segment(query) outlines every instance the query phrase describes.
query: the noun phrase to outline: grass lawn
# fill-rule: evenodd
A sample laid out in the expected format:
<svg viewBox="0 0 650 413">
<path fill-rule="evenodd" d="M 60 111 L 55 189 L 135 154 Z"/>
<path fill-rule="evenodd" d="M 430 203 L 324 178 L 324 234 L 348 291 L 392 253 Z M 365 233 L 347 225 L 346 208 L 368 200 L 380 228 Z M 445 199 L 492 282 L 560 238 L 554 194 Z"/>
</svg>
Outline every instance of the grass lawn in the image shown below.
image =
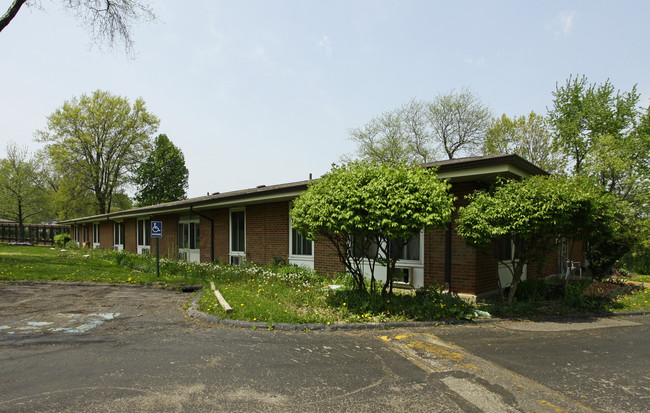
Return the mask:
<svg viewBox="0 0 650 413">
<path fill-rule="evenodd" d="M 24 280 L 145 284 L 176 288 L 186 285 L 204 285 L 199 302 L 199 309 L 207 313 L 231 319 L 272 323 L 321 323 L 325 324 L 423 320 L 473 319 L 475 308 L 455 295 L 444 294 L 438 286 L 408 294 L 395 293 L 391 298 L 383 298 L 378 294 L 363 294 L 346 287 L 334 289 L 329 286 L 345 284 L 346 280 L 323 277 L 306 268 L 286 265 L 280 266 L 263 266 L 252 264 L 237 266 L 215 263 L 193 263 L 168 259 L 160 259 L 160 277 L 156 276 L 156 261 L 153 257 L 109 250 L 65 249 L 45 247 L 10 246 L 0 243 L 0 281 Z M 573 286 L 568 295 L 550 282 L 533 300 L 527 299 L 525 284 L 519 286 L 517 303 L 505 304 L 495 301 L 479 304 L 479 308 L 497 316 L 516 317 L 583 312 L 610 312 L 650 310 L 650 289 L 631 291 L 604 299 L 584 293 L 588 283 L 583 286 Z M 233 313 L 226 314 L 217 301 L 209 286 L 211 280 L 233 308 Z"/>
<path fill-rule="evenodd" d="M 161 273 L 161 277 L 157 278 L 155 272 L 155 262 L 151 268 L 147 269 L 130 268 L 116 263 L 112 251 L 92 251 L 80 249 L 65 249 L 36 246 L 9 246 L 0 243 L 0 280 L 7 281 L 21 280 L 83 282 L 120 283 L 172 285 L 180 286 L 194 281 L 176 273 Z"/>
<path fill-rule="evenodd" d="M 155 259 L 130 253 L 101 250 L 71 249 L 64 251 L 47 247 L 8 246 L 0 243 L 0 280 L 68 281 L 149 284 L 176 287 L 189 284 L 204 286 L 199 303 L 200 310 L 222 317 L 226 316 L 208 285 L 211 280 L 235 310 L 226 317 L 234 319 L 274 323 L 316 323 L 375 322 L 415 320 L 470 319 L 474 308 L 455 295 L 441 294 L 440 289 L 433 288 L 414 294 L 396 294 L 389 299 L 382 298 L 377 294 L 362 294 L 346 289 L 334 290 L 327 286 L 343 282 L 318 275 L 310 269 L 288 265 L 280 266 L 261 266 L 253 264 L 238 266 L 232 266 L 224 264 L 196 263 L 166 259 L 160 259 L 160 279 L 155 276 Z"/>
<path fill-rule="evenodd" d="M 232 313 L 226 314 L 209 288 L 205 289 L 199 301 L 199 307 L 202 311 L 222 317 L 233 319 L 274 323 L 321 323 L 325 324 L 344 323 L 359 323 L 415 320 L 470 319 L 473 315 L 473 307 L 455 295 L 442 294 L 439 288 L 433 288 L 413 294 L 395 294 L 389 298 L 383 298 L 378 294 L 362 294 L 347 288 L 333 289 L 331 285 L 339 285 L 336 280 L 320 276 L 309 269 L 293 266 L 282 266 L 268 267 L 251 264 L 242 266 L 234 266 L 221 265 L 211 278 L 215 285 L 233 309 Z"/>
</svg>

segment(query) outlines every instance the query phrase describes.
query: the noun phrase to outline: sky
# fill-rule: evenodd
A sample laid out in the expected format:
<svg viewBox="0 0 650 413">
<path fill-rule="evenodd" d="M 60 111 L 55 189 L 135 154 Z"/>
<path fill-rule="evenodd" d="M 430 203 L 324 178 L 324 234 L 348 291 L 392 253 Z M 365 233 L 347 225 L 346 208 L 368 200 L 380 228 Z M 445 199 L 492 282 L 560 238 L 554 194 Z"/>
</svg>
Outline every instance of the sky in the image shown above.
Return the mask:
<svg viewBox="0 0 650 413">
<path fill-rule="evenodd" d="M 184 154 L 189 173 L 189 196 L 298 181 L 325 174 L 343 155 L 355 151 L 348 130 L 362 126 L 376 116 L 416 99 L 432 100 L 437 95 L 468 88 L 497 115 L 519 116 L 534 112 L 545 115 L 552 105 L 553 91 L 571 75 L 586 75 L 590 83 L 604 83 L 608 78 L 617 90 L 630 91 L 636 84 L 644 107 L 650 105 L 650 2 L 645 0 L 597 1 L 436 1 L 330 0 L 326 1 L 166 0 L 150 1 L 157 20 L 133 26 L 134 56 L 127 55 L 120 43 L 111 48 L 94 45 L 87 30 L 62 5 L 62 0 L 43 0 L 40 7 L 24 8 L 0 34 L 0 157 L 6 156 L 7 143 L 14 141 L 34 152 L 44 145 L 34 141 L 34 132 L 45 129 L 47 117 L 68 100 L 101 89 L 134 101 L 143 97 L 148 110 L 161 120 L 158 133 L 165 133 Z M 4 13 L 12 0 L 0 0 L 0 14 Z"/>
</svg>

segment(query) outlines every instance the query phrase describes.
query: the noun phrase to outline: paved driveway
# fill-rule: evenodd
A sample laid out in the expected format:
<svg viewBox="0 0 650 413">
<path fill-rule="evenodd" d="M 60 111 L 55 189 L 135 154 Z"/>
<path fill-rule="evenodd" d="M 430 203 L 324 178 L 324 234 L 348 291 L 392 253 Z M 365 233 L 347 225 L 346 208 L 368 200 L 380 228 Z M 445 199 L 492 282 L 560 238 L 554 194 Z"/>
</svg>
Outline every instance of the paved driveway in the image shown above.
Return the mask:
<svg viewBox="0 0 650 413">
<path fill-rule="evenodd" d="M 376 411 L 380 410 L 424 412 L 447 411 L 613 411 L 618 405 L 605 397 L 599 404 L 577 386 L 564 385 L 517 370 L 515 363 L 506 369 L 489 361 L 490 353 L 480 357 L 464 348 L 476 336 L 486 347 L 491 333 L 514 337 L 512 331 L 495 325 L 354 332 L 278 332 L 219 327 L 187 319 L 182 306 L 191 298 L 188 294 L 156 289 L 116 287 L 0 284 L 0 411 Z M 625 411 L 643 411 L 635 389 Z M 498 346 L 505 359 L 513 344 L 503 339 Z M 619 327 L 600 329 L 603 338 L 609 341 L 609 331 L 619 331 Z M 622 391 L 613 387 L 612 394 Z"/>
</svg>

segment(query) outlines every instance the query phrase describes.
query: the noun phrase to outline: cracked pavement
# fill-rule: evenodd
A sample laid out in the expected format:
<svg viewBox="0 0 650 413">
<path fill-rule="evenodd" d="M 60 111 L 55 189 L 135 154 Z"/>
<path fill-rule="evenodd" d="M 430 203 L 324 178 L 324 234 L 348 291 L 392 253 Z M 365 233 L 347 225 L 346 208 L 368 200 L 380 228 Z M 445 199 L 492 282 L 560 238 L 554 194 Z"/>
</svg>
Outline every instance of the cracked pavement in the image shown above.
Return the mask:
<svg viewBox="0 0 650 413">
<path fill-rule="evenodd" d="M 4 372 L 0 379 L 0 411 L 234 411 L 375 411 L 379 410 L 424 412 L 441 411 L 641 411 L 646 404 L 648 351 L 637 340 L 645 340 L 647 349 L 648 317 L 634 317 L 606 322 L 607 327 L 594 321 L 589 330 L 563 330 L 549 324 L 550 331 L 513 323 L 340 332 L 284 332 L 222 327 L 186 318 L 184 307 L 191 296 L 170 290 L 99 286 L 34 285 L 0 284 L 0 327 L 0 361 Z M 614 346 L 637 349 L 637 369 L 626 375 L 641 374 L 631 386 L 619 375 L 581 377 L 543 357 L 545 347 L 558 363 L 571 358 L 578 366 L 585 358 L 559 354 L 555 341 L 568 352 L 575 351 L 562 340 L 576 340 L 576 334 Z M 585 388 L 609 380 L 624 384 L 625 389 L 612 386 L 609 399 Z M 598 357 L 599 364 L 615 374 L 617 358 Z M 521 349 L 525 345 L 538 353 L 536 358 Z M 627 395 L 627 404 L 619 404 L 620 395 Z M 522 358 L 511 356 L 518 347 Z M 600 354 L 595 347 L 589 347 L 593 354 Z"/>
</svg>

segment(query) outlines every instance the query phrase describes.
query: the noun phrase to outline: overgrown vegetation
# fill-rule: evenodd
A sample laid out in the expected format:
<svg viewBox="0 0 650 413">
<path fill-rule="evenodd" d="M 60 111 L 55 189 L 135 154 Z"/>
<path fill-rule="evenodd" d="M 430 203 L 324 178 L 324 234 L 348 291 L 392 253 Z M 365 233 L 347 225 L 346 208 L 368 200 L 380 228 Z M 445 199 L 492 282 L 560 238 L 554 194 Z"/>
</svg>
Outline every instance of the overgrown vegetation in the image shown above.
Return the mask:
<svg viewBox="0 0 650 413">
<path fill-rule="evenodd" d="M 346 275 L 337 280 L 321 276 L 307 268 L 284 264 L 265 266 L 253 264 L 234 266 L 221 263 L 196 263 L 166 259 L 160 259 L 160 278 L 155 275 L 155 258 L 122 251 L 77 249 L 64 250 L 41 247 L 11 247 L 0 244 L 0 280 L 70 281 L 124 283 L 178 287 L 189 284 L 205 286 L 198 304 L 201 310 L 219 316 L 226 316 L 209 287 L 210 280 L 235 310 L 226 317 L 233 319 L 274 323 L 321 323 L 372 322 L 451 319 L 471 319 L 473 308 L 456 295 L 443 294 L 439 287 L 418 291 L 415 295 L 397 294 L 385 300 L 378 293 L 362 294 L 352 289 Z"/>
<path fill-rule="evenodd" d="M 54 238 L 54 242 L 57 247 L 61 248 L 65 248 L 70 241 L 71 241 L 71 237 L 69 233 L 60 233 L 62 234 L 55 235 Z"/>
<path fill-rule="evenodd" d="M 176 288 L 186 285 L 201 285 L 205 287 L 199 300 L 199 309 L 207 313 L 232 319 L 270 323 L 330 324 L 345 323 L 378 323 L 390 321 L 473 319 L 476 308 L 454 294 L 444 293 L 440 285 L 383 298 L 378 291 L 362 293 L 355 289 L 349 276 L 343 275 L 336 279 L 321 276 L 308 268 L 282 264 L 267 266 L 252 264 L 233 266 L 220 263 L 195 263 L 165 259 L 160 260 L 160 278 L 155 275 L 155 261 L 153 257 L 109 250 L 70 249 L 65 250 L 42 247 L 9 246 L 0 243 L 0 281 L 28 280 L 43 281 L 100 282 L 157 285 Z M 616 290 L 609 283 L 591 284 L 588 280 L 566 285 L 563 281 L 540 281 L 521 281 L 513 303 L 504 303 L 499 300 L 479 302 L 478 309 L 489 311 L 493 316 L 512 317 L 524 317 L 591 312 L 650 310 L 650 290 L 615 284 Z M 225 314 L 208 285 L 211 280 L 234 309 L 233 313 Z M 594 287 L 602 284 L 608 287 L 607 293 Z M 650 276 L 635 276 L 630 279 L 647 280 Z"/>
<path fill-rule="evenodd" d="M 352 322 L 375 322 L 421 320 L 473 319 L 473 307 L 455 294 L 444 294 L 440 287 L 419 290 L 414 294 L 396 294 L 388 298 L 383 297 L 377 292 L 361 292 L 352 285 L 330 284 L 345 281 L 342 279 L 334 280 L 322 277 L 308 269 L 291 265 L 266 267 L 253 264 L 235 267 L 220 264 L 220 271 L 213 276 L 214 285 L 224 296 L 233 309 L 232 313 L 226 315 L 211 291 L 204 291 L 200 300 L 200 308 L 204 311 L 219 316 L 234 319 L 275 323 L 323 323 L 328 324 Z"/>
<path fill-rule="evenodd" d="M 449 192 L 450 184 L 437 178 L 435 170 L 399 164 L 364 162 L 351 162 L 342 166 L 334 165 L 328 174 L 310 184 L 309 188 L 296 199 L 291 213 L 292 225 L 301 235 L 312 241 L 321 239 L 330 241 L 346 271 L 352 275 L 357 291 L 362 294 L 375 289 L 376 281 L 374 273 L 377 264 L 387 267 L 387 276 L 381 292 L 382 297 L 392 296 L 395 266 L 400 254 L 414 235 L 419 242 L 420 229 L 436 227 L 442 229 L 451 219 L 454 197 Z M 370 274 L 370 288 L 366 284 L 366 277 Z"/>
<path fill-rule="evenodd" d="M 626 311 L 650 310 L 650 290 L 636 285 L 626 284 L 624 280 L 610 280 L 603 282 L 586 279 L 567 282 L 561 279 L 539 280 L 525 280 L 520 283 L 515 298 L 510 302 L 503 302 L 495 298 L 479 302 L 478 307 L 488 312 L 494 316 L 515 318 L 583 313 L 604 313 Z"/>
</svg>

